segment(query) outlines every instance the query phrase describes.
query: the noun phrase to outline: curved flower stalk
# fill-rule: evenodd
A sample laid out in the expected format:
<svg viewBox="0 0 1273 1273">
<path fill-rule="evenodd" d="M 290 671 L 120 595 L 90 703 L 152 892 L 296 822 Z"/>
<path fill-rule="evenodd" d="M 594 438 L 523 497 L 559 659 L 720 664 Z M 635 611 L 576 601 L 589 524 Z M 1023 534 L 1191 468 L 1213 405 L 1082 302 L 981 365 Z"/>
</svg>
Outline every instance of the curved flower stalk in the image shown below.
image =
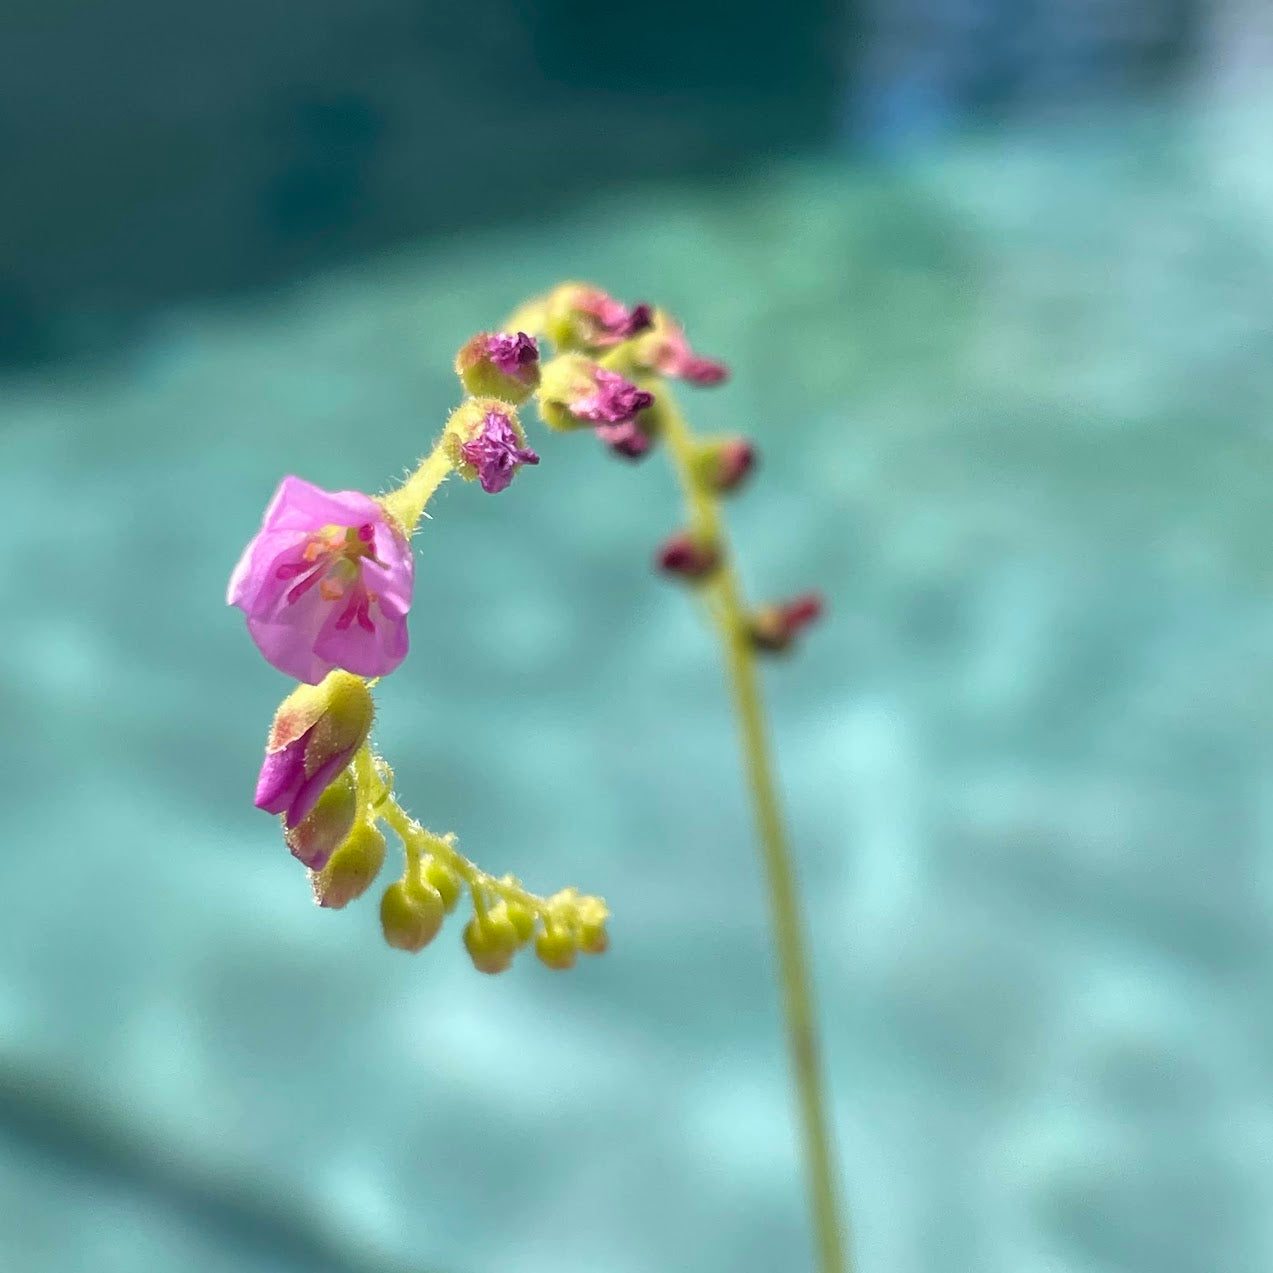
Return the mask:
<svg viewBox="0 0 1273 1273">
<path fill-rule="evenodd" d="M 473 908 L 462 939 L 475 968 L 490 974 L 504 971 L 526 946 L 550 969 L 569 969 L 580 953 L 600 954 L 608 947 L 606 904 L 571 887 L 545 897 L 530 892 L 511 874 L 494 877 L 459 852 L 454 834 L 437 835 L 416 822 L 397 800 L 391 767 L 371 747 L 372 683 L 396 669 L 408 652 L 407 626 L 414 580 L 410 542 L 436 489 L 452 472 L 495 495 L 541 459 L 528 445 L 517 411 L 533 397 L 541 420 L 554 431 L 591 431 L 611 453 L 631 462 L 664 448 L 685 498 L 686 524 L 656 548 L 655 565 L 698 595 L 719 634 L 736 711 L 766 877 L 821 1273 L 848 1273 L 820 1073 L 812 992 L 793 871 L 771 770 L 756 669 L 757 656 L 786 652 L 823 609 L 815 592 L 751 608 L 744 604 L 725 532 L 721 501 L 742 487 L 756 465 L 756 448 L 745 437 L 696 437 L 676 407 L 669 380 L 709 387 L 727 379 L 727 367 L 693 351 L 680 325 L 665 311 L 644 303 L 628 306 L 589 284 L 567 283 L 521 306 L 503 331 L 478 333 L 461 347 L 454 365 L 467 396 L 449 418 L 434 448 L 400 487 L 376 498 L 356 492 L 326 492 L 296 477 L 285 477 L 231 578 L 226 600 L 244 610 L 250 634 L 268 661 L 300 682 L 275 715 L 256 793 L 257 806 L 282 818 L 285 844 L 308 871 L 315 899 L 322 908 L 341 908 L 364 893 L 384 869 L 387 829 L 402 843 L 404 871 L 380 896 L 382 934 L 392 947 L 416 953 L 432 941 L 466 892 Z"/>
</svg>

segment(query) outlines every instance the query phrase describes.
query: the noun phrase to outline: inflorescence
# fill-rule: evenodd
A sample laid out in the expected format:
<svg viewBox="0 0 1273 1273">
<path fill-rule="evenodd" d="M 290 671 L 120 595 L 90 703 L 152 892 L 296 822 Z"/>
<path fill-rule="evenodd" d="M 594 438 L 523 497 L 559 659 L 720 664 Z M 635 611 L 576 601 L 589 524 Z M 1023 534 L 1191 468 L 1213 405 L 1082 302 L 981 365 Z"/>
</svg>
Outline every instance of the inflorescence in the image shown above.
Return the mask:
<svg viewBox="0 0 1273 1273">
<path fill-rule="evenodd" d="M 545 898 L 529 892 L 511 875 L 492 877 L 459 852 L 454 835 L 435 835 L 411 818 L 396 799 L 392 770 L 369 742 L 375 712 L 370 684 L 395 670 L 406 656 L 415 569 L 410 544 L 431 495 L 451 472 L 493 494 L 505 490 L 522 467 L 541 463 L 528 444 L 516 410 L 533 397 L 541 419 L 555 431 L 591 430 L 613 454 L 640 460 L 674 424 L 666 379 L 713 386 L 728 378 L 725 365 L 693 353 L 679 324 L 650 304 L 625 305 L 596 287 L 570 282 L 522 307 L 504 332 L 478 333 L 461 348 L 454 365 L 467 397 L 448 419 L 439 442 L 402 486 L 376 498 L 354 491 L 329 492 L 294 476 L 284 477 L 228 583 L 227 602 L 244 610 L 250 635 L 269 663 L 301 683 L 280 705 L 271 728 L 255 797 L 257 807 L 281 817 L 286 846 L 308 870 L 317 905 L 339 909 L 366 892 L 384 867 L 387 827 L 403 844 L 403 875 L 385 889 L 379 906 L 384 937 L 392 947 L 415 952 L 431 942 L 466 891 L 474 908 L 462 937 L 475 968 L 492 974 L 507 969 L 517 951 L 532 944 L 539 960 L 552 970 L 572 967 L 579 953 L 599 954 L 608 947 L 606 903 L 570 887 Z M 680 438 L 692 525 L 666 539 L 654 556 L 660 570 L 708 593 L 727 559 L 712 501 L 738 488 L 756 465 L 755 446 L 741 437 Z M 744 616 L 739 636 L 755 650 L 782 651 L 822 610 L 816 593 L 763 606 Z M 555 356 L 544 360 L 540 342 L 551 343 Z"/>
</svg>

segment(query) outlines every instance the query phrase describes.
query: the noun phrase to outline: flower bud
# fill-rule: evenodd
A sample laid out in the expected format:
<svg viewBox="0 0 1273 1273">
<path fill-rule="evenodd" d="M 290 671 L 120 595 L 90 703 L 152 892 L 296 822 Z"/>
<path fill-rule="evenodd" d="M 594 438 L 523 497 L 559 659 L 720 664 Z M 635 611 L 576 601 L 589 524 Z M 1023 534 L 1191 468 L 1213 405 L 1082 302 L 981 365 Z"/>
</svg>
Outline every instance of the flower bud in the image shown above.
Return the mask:
<svg viewBox="0 0 1273 1273">
<path fill-rule="evenodd" d="M 321 871 L 312 871 L 310 876 L 316 902 L 319 906 L 330 909 L 340 909 L 363 894 L 377 876 L 384 863 L 386 844 L 384 836 L 375 825 L 365 822 L 357 825 L 347 839 L 333 854 Z"/>
<path fill-rule="evenodd" d="M 418 952 L 433 940 L 441 928 L 446 911 L 442 898 L 436 889 L 417 880 L 398 880 L 389 886 L 382 897 L 380 911 L 382 929 L 386 942 L 393 947 L 411 952 Z"/>
<path fill-rule="evenodd" d="M 507 488 L 519 468 L 524 464 L 537 465 L 541 458 L 526 446 L 524 433 L 512 406 L 493 398 L 469 399 L 453 412 L 447 423 L 445 437 L 449 457 L 464 480 L 479 480 L 484 491 L 495 494 Z"/>
<path fill-rule="evenodd" d="M 788 648 L 798 633 L 821 617 L 825 605 L 819 593 L 809 592 L 788 601 L 762 607 L 753 613 L 749 619 L 748 630 L 752 644 L 758 649 L 769 652 L 782 652 Z"/>
<path fill-rule="evenodd" d="M 559 286 L 547 298 L 546 333 L 559 349 L 592 351 L 607 348 L 624 342 L 650 328 L 654 317 L 651 306 L 641 303 L 628 307 L 595 286 L 577 283 L 567 283 Z"/>
<path fill-rule="evenodd" d="M 681 327 L 664 310 L 655 310 L 651 327 L 636 338 L 624 351 L 632 369 L 683 380 L 701 386 L 710 386 L 722 383 L 729 375 L 728 369 L 723 363 L 697 355 L 691 348 Z"/>
<path fill-rule="evenodd" d="M 514 333 L 479 333 L 464 345 L 456 356 L 455 369 L 467 392 L 471 395 L 493 397 L 512 404 L 522 403 L 533 393 L 539 382 L 539 352 L 536 340 L 521 330 Z"/>
<path fill-rule="evenodd" d="M 357 813 L 356 786 L 352 770 L 347 768 L 323 791 L 311 812 L 294 827 L 284 829 L 284 839 L 293 855 L 308 868 L 317 871 L 325 867 L 333 852 L 346 840 L 353 828 Z"/>
<path fill-rule="evenodd" d="M 577 960 L 577 948 L 573 938 L 567 929 L 559 925 L 549 925 L 539 934 L 535 944 L 536 955 L 545 966 L 553 970 L 562 971 L 572 968 Z"/>
<path fill-rule="evenodd" d="M 295 827 L 312 811 L 326 787 L 345 769 L 369 735 L 374 715 L 374 701 L 363 679 L 340 669 L 331 672 L 317 685 L 302 684 L 282 702 L 274 718 L 255 794 L 255 805 L 271 813 L 284 814 L 287 829 Z"/>
<path fill-rule="evenodd" d="M 706 440 L 697 447 L 694 459 L 694 475 L 697 482 L 705 489 L 714 493 L 728 493 L 738 488 L 755 466 L 757 458 L 756 448 L 750 440 L 741 436 Z"/>
<path fill-rule="evenodd" d="M 569 430 L 581 427 L 604 425 L 622 426 L 634 423 L 639 414 L 654 405 L 654 395 L 634 384 L 623 376 L 577 354 L 566 354 L 544 365 L 538 399 L 540 413 L 546 424 L 558 430 Z"/>
<path fill-rule="evenodd" d="M 536 916 L 534 912 L 519 902 L 506 900 L 503 904 L 506 909 L 507 916 L 516 934 L 519 945 L 523 944 L 528 941 L 534 932 L 536 921 Z"/>
<path fill-rule="evenodd" d="M 518 945 L 517 934 L 506 914 L 500 916 L 498 921 L 494 923 L 495 907 L 483 919 L 476 914 L 465 927 L 463 938 L 465 946 L 474 965 L 479 971 L 490 974 L 496 974 L 504 971 L 510 966 Z"/>
<path fill-rule="evenodd" d="M 453 911 L 462 892 L 462 882 L 457 872 L 439 857 L 427 856 L 422 861 L 422 879 L 439 893 L 447 914 Z"/>
<path fill-rule="evenodd" d="M 656 552 L 656 564 L 662 572 L 691 581 L 701 581 L 715 572 L 720 565 L 721 555 L 717 545 L 683 530 L 665 540 Z"/>
<path fill-rule="evenodd" d="M 604 953 L 608 949 L 609 940 L 605 925 L 610 912 L 600 898 L 585 897 L 580 900 L 577 912 L 577 942 L 579 949 L 585 953 L 597 955 Z"/>
</svg>

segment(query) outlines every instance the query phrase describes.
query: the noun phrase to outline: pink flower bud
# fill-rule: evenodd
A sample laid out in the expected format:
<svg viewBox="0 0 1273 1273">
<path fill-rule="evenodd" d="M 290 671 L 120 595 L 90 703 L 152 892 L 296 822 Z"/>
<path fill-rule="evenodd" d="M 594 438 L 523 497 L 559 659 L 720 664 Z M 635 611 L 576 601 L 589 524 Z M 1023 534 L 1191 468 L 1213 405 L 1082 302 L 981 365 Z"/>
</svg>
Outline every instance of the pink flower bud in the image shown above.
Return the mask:
<svg viewBox="0 0 1273 1273">
<path fill-rule="evenodd" d="M 468 401 L 452 414 L 447 426 L 448 440 L 458 470 L 467 480 L 477 479 L 486 493 L 498 493 L 508 487 L 518 469 L 524 464 L 537 465 L 541 457 L 523 445 L 525 439 L 513 408 L 504 402 L 488 398 Z"/>
<path fill-rule="evenodd" d="M 697 447 L 694 459 L 694 474 L 699 485 L 709 491 L 720 494 L 731 492 L 739 487 L 755 466 L 757 457 L 755 447 L 748 439 L 741 437 L 727 437 L 703 440 Z"/>
<path fill-rule="evenodd" d="M 406 535 L 377 501 L 357 491 L 329 492 L 291 475 L 282 481 L 266 511 L 260 532 L 249 542 L 230 579 L 226 602 L 244 610 L 250 635 L 269 663 L 298 680 L 315 685 L 336 667 L 369 678 L 386 675 L 399 665 L 408 651 L 407 615 L 413 595 L 414 565 Z"/>
<path fill-rule="evenodd" d="M 750 618 L 749 634 L 755 648 L 776 653 L 786 650 L 800 631 L 820 618 L 824 610 L 824 603 L 820 593 L 808 592 L 786 602 L 773 604 L 758 609 Z"/>
<path fill-rule="evenodd" d="M 362 679 L 338 670 L 329 674 L 319 686 L 300 685 L 280 706 L 274 718 L 255 794 L 255 806 L 271 813 L 284 815 L 287 829 L 296 828 L 314 809 L 321 795 L 352 760 L 369 735 L 375 710 L 370 692 Z"/>
<path fill-rule="evenodd" d="M 523 331 L 512 333 L 480 333 L 467 342 L 457 355 L 455 368 L 466 390 L 472 395 L 492 397 L 514 404 L 522 403 L 533 393 L 539 382 L 539 354 L 537 342 Z"/>
<path fill-rule="evenodd" d="M 619 424 L 605 424 L 597 425 L 594 432 L 609 448 L 613 453 L 623 458 L 633 460 L 639 459 L 648 453 L 652 445 L 652 439 L 635 420 Z"/>
<path fill-rule="evenodd" d="M 653 309 L 647 304 L 641 303 L 628 307 L 599 288 L 583 284 L 563 284 L 551 294 L 548 300 L 547 330 L 552 340 L 563 350 L 595 351 L 617 345 L 649 329 L 653 322 Z"/>
<path fill-rule="evenodd" d="M 719 566 L 721 558 L 717 547 L 683 531 L 666 539 L 656 553 L 656 563 L 663 572 L 692 581 L 700 580 L 712 574 Z"/>
<path fill-rule="evenodd" d="M 539 397 L 540 414 L 552 428 L 567 429 L 593 424 L 597 434 L 614 452 L 627 458 L 638 458 L 650 450 L 651 436 L 641 415 L 655 405 L 654 395 L 634 384 L 623 376 L 578 355 L 563 355 L 545 366 Z"/>
<path fill-rule="evenodd" d="M 702 357 L 693 352 L 680 325 L 662 310 L 655 312 L 653 327 L 638 338 L 631 348 L 630 356 L 634 367 L 664 376 L 681 379 L 698 386 L 713 386 L 728 379 L 729 371 L 723 363 Z"/>
</svg>

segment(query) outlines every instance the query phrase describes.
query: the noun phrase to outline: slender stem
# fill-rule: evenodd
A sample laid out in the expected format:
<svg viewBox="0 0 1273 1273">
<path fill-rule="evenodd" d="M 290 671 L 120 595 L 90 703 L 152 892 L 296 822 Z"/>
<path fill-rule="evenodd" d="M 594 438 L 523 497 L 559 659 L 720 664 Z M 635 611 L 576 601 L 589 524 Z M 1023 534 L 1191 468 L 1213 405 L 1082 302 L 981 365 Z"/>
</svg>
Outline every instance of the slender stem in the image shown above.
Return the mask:
<svg viewBox="0 0 1273 1273">
<path fill-rule="evenodd" d="M 722 639 L 725 664 L 739 726 L 743 758 L 750 790 L 767 884 L 773 937 L 775 943 L 789 1051 L 800 1118 L 809 1200 L 821 1273 L 850 1273 L 850 1261 L 841 1224 L 836 1172 L 823 1090 L 812 987 L 792 858 L 786 839 L 769 757 L 763 708 L 741 589 L 727 547 L 717 499 L 695 478 L 696 444 L 689 427 L 666 391 L 660 394 L 662 434 L 681 484 L 693 532 L 713 541 L 722 552 L 722 565 L 708 585 L 717 604 L 710 607 Z"/>
<path fill-rule="evenodd" d="M 423 458 L 417 468 L 402 486 L 381 497 L 382 504 L 404 529 L 408 537 L 413 534 L 428 501 L 454 467 L 445 444 L 445 433 L 428 455 Z"/>
</svg>

